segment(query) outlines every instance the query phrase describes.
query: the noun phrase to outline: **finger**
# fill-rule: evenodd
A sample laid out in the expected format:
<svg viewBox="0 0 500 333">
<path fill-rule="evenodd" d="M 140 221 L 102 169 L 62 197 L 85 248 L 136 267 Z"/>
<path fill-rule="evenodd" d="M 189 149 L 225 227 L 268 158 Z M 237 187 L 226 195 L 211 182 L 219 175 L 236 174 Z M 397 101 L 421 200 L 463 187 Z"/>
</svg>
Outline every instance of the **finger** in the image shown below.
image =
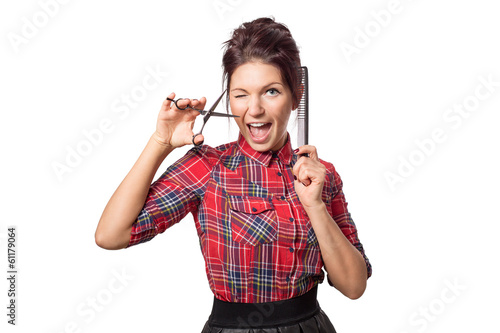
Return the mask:
<svg viewBox="0 0 500 333">
<path fill-rule="evenodd" d="M 297 184 L 300 184 L 306 187 L 310 185 L 311 184 L 311 180 L 307 175 L 306 173 L 302 172 L 300 172 L 298 176 L 295 176 L 294 174 L 294 179 Z"/>
<path fill-rule="evenodd" d="M 167 98 L 163 101 L 161 110 L 165 110 L 169 109 L 172 103 L 172 101 L 168 99 L 175 99 L 175 93 L 173 92 L 167 96 Z"/>
<path fill-rule="evenodd" d="M 323 181 L 326 175 L 326 167 L 319 161 L 309 158 L 300 158 L 295 164 L 293 168 L 293 173 L 297 178 L 301 182 L 306 185 L 308 185 L 312 182 L 317 182 L 319 183 Z"/>
<path fill-rule="evenodd" d="M 190 106 L 191 100 L 187 98 L 182 98 L 177 101 L 177 105 L 173 104 L 175 105 L 177 110 L 181 110 L 178 108 L 184 109 L 182 108 L 186 108 L 189 104 Z M 179 108 L 176 107 L 178 106 Z"/>
<path fill-rule="evenodd" d="M 293 167 L 292 171 L 294 175 L 298 177 L 298 176 L 300 173 L 300 171 L 304 163 L 307 159 L 305 158 L 299 158 Z"/>
<path fill-rule="evenodd" d="M 309 178 L 297 177 L 296 182 L 306 187 L 310 185 L 311 184 L 311 180 Z"/>
<path fill-rule="evenodd" d="M 194 99 L 192 101 L 193 108 L 194 107 L 198 109 L 204 109 L 207 101 L 205 97 L 203 97 L 199 99 L 200 100 Z"/>
<path fill-rule="evenodd" d="M 318 184 L 322 184 L 325 180 L 325 175 L 326 177 L 325 171 L 322 167 L 318 167 L 309 163 L 310 164 L 305 164 L 299 171 L 299 172 L 297 176 L 297 180 L 299 181 L 306 186 L 308 186 L 313 183 Z"/>
<path fill-rule="evenodd" d="M 192 142 L 190 142 L 188 143 L 193 143 L 197 145 L 201 145 L 204 141 L 204 137 L 203 134 L 199 134 L 195 135 L 192 139 Z"/>
<path fill-rule="evenodd" d="M 303 166 L 301 168 L 298 175 L 298 180 L 300 181 L 306 186 L 310 185 L 312 181 L 311 168 L 308 164 L 309 161 L 305 160 L 304 160 L 305 161 Z"/>
<path fill-rule="evenodd" d="M 298 154 L 299 161 L 301 157 L 309 157 L 309 156 L 305 149 L 303 148 L 306 146 L 302 146 L 294 150 L 294 152 L 297 156 Z"/>
<path fill-rule="evenodd" d="M 295 150 L 295 153 L 298 155 L 303 155 L 307 154 L 307 156 L 315 160 L 319 160 L 319 159 L 316 147 L 311 145 L 304 145 Z"/>
<path fill-rule="evenodd" d="M 295 164 L 292 169 L 292 171 L 295 177 L 296 176 L 297 176 L 300 170 L 300 169 L 302 162 L 303 164 L 302 159 L 299 158 Z"/>
<path fill-rule="evenodd" d="M 300 158 L 296 163 L 293 168 L 294 180 L 299 183 L 305 186 L 307 186 L 310 184 L 310 180 L 307 176 L 306 172 L 303 171 L 308 167 L 303 165 L 305 164 L 308 159 L 304 158 L 304 159 Z"/>
<path fill-rule="evenodd" d="M 175 93 L 173 92 L 169 94 L 166 99 L 168 102 L 172 102 L 168 99 L 174 99 L 175 97 Z"/>
<path fill-rule="evenodd" d="M 316 161 L 312 160 L 309 158 L 301 158 L 304 157 L 303 155 L 299 158 L 298 159 L 293 168 L 293 172 L 296 176 L 297 175 L 299 174 L 301 169 L 303 168 L 307 168 L 307 165 L 309 165 L 312 163 L 316 163 Z"/>
<path fill-rule="evenodd" d="M 307 153 L 310 158 L 315 160 L 319 160 L 316 147 L 311 145 L 305 145 L 304 147 L 305 153 Z"/>
</svg>

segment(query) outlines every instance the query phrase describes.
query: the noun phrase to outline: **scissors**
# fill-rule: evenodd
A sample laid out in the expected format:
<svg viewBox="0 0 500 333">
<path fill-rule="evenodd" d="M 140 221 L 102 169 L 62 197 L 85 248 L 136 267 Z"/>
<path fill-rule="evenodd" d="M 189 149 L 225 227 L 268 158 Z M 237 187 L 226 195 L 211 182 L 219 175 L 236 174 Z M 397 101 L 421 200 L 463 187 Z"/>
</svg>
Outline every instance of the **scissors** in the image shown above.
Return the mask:
<svg viewBox="0 0 500 333">
<path fill-rule="evenodd" d="M 167 97 L 166 100 L 173 101 L 176 106 L 179 110 L 185 110 L 189 109 L 197 111 L 202 115 L 204 115 L 203 119 L 203 123 L 201 128 L 199 132 L 193 135 L 192 139 L 192 143 L 196 146 L 203 144 L 203 141 L 197 144 L 196 145 L 195 140 L 196 136 L 201 135 L 205 125 L 211 116 L 222 117 L 226 117 L 234 118 L 239 116 L 223 113 L 214 112 L 214 111 L 225 93 L 226 93 L 227 89 L 222 92 L 222 93 L 216 101 L 210 108 L 208 111 L 194 108 L 188 104 L 184 107 L 180 107 L 177 102 L 184 98 L 180 98 L 176 100 L 171 99 Z"/>
</svg>

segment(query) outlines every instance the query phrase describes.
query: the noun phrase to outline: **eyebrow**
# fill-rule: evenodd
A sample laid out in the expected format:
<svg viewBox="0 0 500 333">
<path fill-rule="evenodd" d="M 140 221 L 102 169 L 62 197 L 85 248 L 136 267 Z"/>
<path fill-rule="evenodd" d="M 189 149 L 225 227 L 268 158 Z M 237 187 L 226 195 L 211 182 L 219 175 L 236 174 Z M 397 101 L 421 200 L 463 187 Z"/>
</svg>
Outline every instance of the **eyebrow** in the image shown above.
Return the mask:
<svg viewBox="0 0 500 333">
<path fill-rule="evenodd" d="M 276 84 L 280 85 L 284 87 L 284 85 L 282 83 L 278 82 L 272 82 L 262 87 L 262 90 L 264 90 L 271 86 Z M 246 92 L 248 91 L 242 88 L 233 88 L 235 89 L 231 89 L 230 92 L 237 91 L 235 90 L 240 90 L 244 92 Z"/>
</svg>

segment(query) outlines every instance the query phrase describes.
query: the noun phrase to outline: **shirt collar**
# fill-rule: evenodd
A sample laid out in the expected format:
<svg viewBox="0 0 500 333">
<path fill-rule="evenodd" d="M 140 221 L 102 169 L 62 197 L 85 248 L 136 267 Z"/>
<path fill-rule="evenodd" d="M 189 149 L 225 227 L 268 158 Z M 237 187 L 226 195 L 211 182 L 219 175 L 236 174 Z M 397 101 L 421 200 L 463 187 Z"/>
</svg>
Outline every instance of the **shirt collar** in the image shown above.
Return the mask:
<svg viewBox="0 0 500 333">
<path fill-rule="evenodd" d="M 287 140 L 284 146 L 275 152 L 271 151 L 261 152 L 255 151 L 240 133 L 237 143 L 240 149 L 245 155 L 267 167 L 269 164 L 273 156 L 275 156 L 284 164 L 290 164 L 292 159 L 292 149 L 289 135 L 287 132 Z"/>
</svg>

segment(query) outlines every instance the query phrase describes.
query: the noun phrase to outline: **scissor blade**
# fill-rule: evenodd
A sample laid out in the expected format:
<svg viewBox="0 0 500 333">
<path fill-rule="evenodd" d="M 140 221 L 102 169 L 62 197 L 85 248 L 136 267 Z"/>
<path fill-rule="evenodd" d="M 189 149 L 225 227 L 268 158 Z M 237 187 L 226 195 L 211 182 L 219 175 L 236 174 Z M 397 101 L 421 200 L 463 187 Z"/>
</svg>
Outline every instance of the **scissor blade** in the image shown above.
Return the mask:
<svg viewBox="0 0 500 333">
<path fill-rule="evenodd" d="M 226 91 L 225 89 L 216 101 L 210 108 L 207 112 L 213 114 L 213 112 L 216 108 L 224 95 L 226 92 Z"/>
<path fill-rule="evenodd" d="M 218 117 L 229 117 L 233 118 L 240 117 L 235 115 L 225 113 L 213 112 L 212 111 L 211 116 Z M 204 115 L 208 113 L 210 111 L 202 110 L 204 111 L 199 111 L 201 115 Z"/>
</svg>

